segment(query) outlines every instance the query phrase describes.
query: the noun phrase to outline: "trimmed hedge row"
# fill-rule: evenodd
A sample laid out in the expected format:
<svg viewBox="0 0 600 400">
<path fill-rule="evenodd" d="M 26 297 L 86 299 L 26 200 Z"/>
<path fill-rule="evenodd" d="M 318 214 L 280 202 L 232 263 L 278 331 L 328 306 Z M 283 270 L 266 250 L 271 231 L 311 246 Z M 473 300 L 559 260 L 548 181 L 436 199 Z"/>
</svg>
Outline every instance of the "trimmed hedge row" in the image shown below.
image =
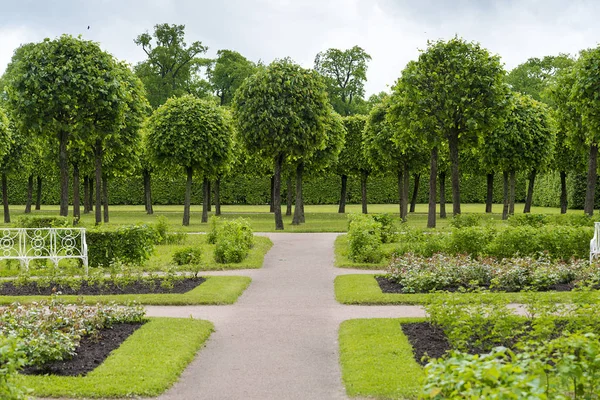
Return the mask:
<svg viewBox="0 0 600 400">
<path fill-rule="evenodd" d="M 270 178 L 262 176 L 238 175 L 225 179 L 221 184 L 221 204 L 268 204 L 270 196 Z M 340 177 L 334 174 L 327 174 L 319 177 L 306 177 L 303 192 L 306 204 L 336 204 L 339 200 L 341 181 Z M 140 176 L 115 178 L 109 182 L 109 203 L 115 205 L 144 204 L 143 181 Z M 158 205 L 171 204 L 182 204 L 185 190 L 185 178 L 183 174 L 179 176 L 152 176 L 153 202 Z M 397 182 L 395 176 L 371 176 L 368 181 L 368 202 L 374 204 L 397 203 Z M 548 173 L 537 178 L 534 196 L 534 205 L 559 207 L 560 182 L 558 173 Z M 463 174 L 461 181 L 461 198 L 464 203 L 484 203 L 486 194 L 486 176 Z M 568 179 L 569 207 L 576 209 L 583 208 L 583 200 L 585 196 L 585 175 L 571 174 Z M 11 176 L 8 181 L 9 204 L 25 204 L 27 191 L 27 177 Z M 59 204 L 59 192 L 58 177 L 49 176 L 44 178 L 42 189 L 42 204 Z M 360 203 L 360 183 L 358 178 L 348 177 L 348 203 Z M 516 194 L 516 202 L 524 202 L 527 182 L 523 174 L 517 177 Z M 425 204 L 428 200 L 427 175 L 422 175 L 417 201 Z M 494 184 L 494 202 L 502 203 L 502 174 L 496 174 Z M 192 202 L 201 203 L 202 184 L 200 178 L 196 177 L 192 190 Z M 451 184 L 448 176 L 446 187 L 446 198 L 451 200 Z M 600 191 L 597 190 L 596 207 L 600 207 Z M 287 195 L 285 181 L 282 186 L 283 196 Z M 411 176 L 410 193 L 412 193 L 414 183 Z"/>
</svg>

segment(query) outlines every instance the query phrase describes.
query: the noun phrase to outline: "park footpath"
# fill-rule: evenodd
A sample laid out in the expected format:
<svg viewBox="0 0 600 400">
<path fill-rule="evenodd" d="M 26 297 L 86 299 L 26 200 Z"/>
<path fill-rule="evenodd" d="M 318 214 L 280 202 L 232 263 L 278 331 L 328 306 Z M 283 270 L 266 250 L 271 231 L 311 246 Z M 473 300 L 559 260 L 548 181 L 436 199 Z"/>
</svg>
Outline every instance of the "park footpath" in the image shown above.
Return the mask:
<svg viewBox="0 0 600 400">
<path fill-rule="evenodd" d="M 190 317 L 208 320 L 214 323 L 215 331 L 200 352 L 171 389 L 157 399 L 163 400 L 230 399 L 267 400 L 308 399 L 323 400 L 348 398 L 342 385 L 338 349 L 338 327 L 343 320 L 358 318 L 384 318 L 424 316 L 423 309 L 415 306 L 351 306 L 338 304 L 334 298 L 333 284 L 335 276 L 350 273 L 374 273 L 370 271 L 343 270 L 333 267 L 333 245 L 337 234 L 329 233 L 265 233 L 275 243 L 265 258 L 263 268 L 256 270 L 216 272 L 211 274 L 247 275 L 253 279 L 250 286 L 233 306 L 147 306 L 148 316 Z"/>
</svg>

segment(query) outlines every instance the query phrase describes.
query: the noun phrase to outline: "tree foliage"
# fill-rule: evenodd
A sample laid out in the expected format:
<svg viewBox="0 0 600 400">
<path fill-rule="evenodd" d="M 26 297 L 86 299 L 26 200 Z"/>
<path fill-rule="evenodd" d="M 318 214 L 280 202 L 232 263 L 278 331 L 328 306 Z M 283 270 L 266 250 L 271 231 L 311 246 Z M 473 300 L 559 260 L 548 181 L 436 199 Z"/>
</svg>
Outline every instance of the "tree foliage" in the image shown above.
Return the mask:
<svg viewBox="0 0 600 400">
<path fill-rule="evenodd" d="M 148 58 L 135 66 L 135 73 L 143 82 L 146 88 L 149 101 L 153 108 L 157 108 L 172 96 L 180 96 L 184 94 L 195 94 L 200 97 L 208 90 L 208 83 L 200 78 L 197 74 L 199 68 L 207 65 L 209 61 L 198 56 L 206 52 L 208 48 L 199 41 L 194 41 L 189 47 L 185 41 L 185 25 L 171 25 L 164 23 L 155 25 L 152 35 L 147 32 L 139 35 L 134 41 L 137 45 L 142 47 Z"/>
<path fill-rule="evenodd" d="M 245 79 L 256 71 L 256 65 L 237 52 L 230 50 L 218 50 L 217 57 L 207 69 L 207 73 L 212 88 L 220 100 L 220 105 L 228 105 L 232 102 L 234 94 Z"/>
<path fill-rule="evenodd" d="M 355 46 L 350 49 L 342 50 L 331 48 L 323 52 L 318 53 L 314 61 L 315 70 L 325 77 L 328 91 L 332 105 L 336 111 L 342 115 L 348 115 L 355 114 L 364 96 L 364 85 L 366 80 L 367 64 L 372 58 L 360 46 Z"/>
</svg>

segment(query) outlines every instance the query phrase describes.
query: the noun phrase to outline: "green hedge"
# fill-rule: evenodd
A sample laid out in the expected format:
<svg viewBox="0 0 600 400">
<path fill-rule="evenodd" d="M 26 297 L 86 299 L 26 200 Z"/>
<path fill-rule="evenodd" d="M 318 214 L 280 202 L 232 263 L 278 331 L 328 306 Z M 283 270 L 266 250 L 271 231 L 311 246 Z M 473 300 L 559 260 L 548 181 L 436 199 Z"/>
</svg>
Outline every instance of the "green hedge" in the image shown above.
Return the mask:
<svg viewBox="0 0 600 400">
<path fill-rule="evenodd" d="M 226 179 L 221 183 L 221 204 L 268 204 L 270 196 L 270 180 L 268 176 L 237 175 Z M 303 189 L 306 204 L 338 204 L 341 182 L 340 177 L 334 174 L 326 174 L 319 177 L 306 177 Z M 168 176 L 155 174 L 152 179 L 153 202 L 158 205 L 173 204 L 182 204 L 185 190 L 185 175 Z M 141 176 L 114 178 L 109 183 L 109 203 L 114 205 L 143 204 L 143 181 Z M 396 203 L 398 201 L 396 176 L 370 176 L 368 182 L 368 201 L 372 204 Z M 548 173 L 538 177 L 534 194 L 534 205 L 559 207 L 560 182 L 558 173 Z M 486 195 L 486 176 L 463 174 L 461 178 L 461 200 L 465 203 L 484 203 Z M 585 175 L 570 174 L 567 180 L 569 208 L 582 209 L 585 195 Z M 8 181 L 9 204 L 26 204 L 27 176 L 11 176 Z M 48 176 L 43 179 L 42 204 L 59 204 L 58 176 Z M 360 183 L 358 177 L 348 177 L 348 203 L 360 203 Z M 523 173 L 517 176 L 516 193 L 516 202 L 524 202 L 527 182 Z M 421 177 L 420 189 L 418 193 L 418 203 L 428 202 L 428 176 L 425 172 Z M 200 177 L 195 177 L 192 192 L 192 203 L 201 204 L 202 183 Z M 496 174 L 494 182 L 494 203 L 502 203 L 502 174 Z M 450 177 L 446 179 L 446 200 L 451 201 L 451 190 Z M 600 207 L 600 190 L 597 190 L 596 208 Z M 286 185 L 284 180 L 282 187 L 284 199 L 286 194 Z M 411 176 L 410 185 L 410 194 L 413 189 L 413 180 Z"/>
<path fill-rule="evenodd" d="M 88 248 L 88 257 L 90 267 L 102 266 L 107 267 L 114 261 L 118 261 L 128 264 L 132 264 L 139 265 L 146 261 L 152 254 L 156 240 L 156 231 L 152 228 L 145 225 L 122 226 L 115 230 L 109 230 L 102 228 L 94 228 L 86 231 L 86 237 Z"/>
</svg>

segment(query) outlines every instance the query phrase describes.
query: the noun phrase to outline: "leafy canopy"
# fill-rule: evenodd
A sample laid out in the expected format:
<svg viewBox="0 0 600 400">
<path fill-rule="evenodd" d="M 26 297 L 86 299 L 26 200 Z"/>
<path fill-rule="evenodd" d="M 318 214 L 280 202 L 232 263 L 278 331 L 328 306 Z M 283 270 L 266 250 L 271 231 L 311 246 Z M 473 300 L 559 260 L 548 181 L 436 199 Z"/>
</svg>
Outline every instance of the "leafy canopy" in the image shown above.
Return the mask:
<svg viewBox="0 0 600 400">
<path fill-rule="evenodd" d="M 288 59 L 273 61 L 267 68 L 247 78 L 236 93 L 233 105 L 234 116 L 237 122 L 240 139 L 250 153 L 257 153 L 266 158 L 284 156 L 299 157 L 308 155 L 325 145 L 325 130 L 330 108 L 323 82 L 316 72 L 302 68 Z"/>
<path fill-rule="evenodd" d="M 217 59 L 208 67 L 207 72 L 212 88 L 220 100 L 220 105 L 229 105 L 231 102 L 235 93 L 239 87 L 246 78 L 254 73 L 256 69 L 256 65 L 237 52 L 230 50 L 219 50 L 217 53 Z"/>
</svg>

